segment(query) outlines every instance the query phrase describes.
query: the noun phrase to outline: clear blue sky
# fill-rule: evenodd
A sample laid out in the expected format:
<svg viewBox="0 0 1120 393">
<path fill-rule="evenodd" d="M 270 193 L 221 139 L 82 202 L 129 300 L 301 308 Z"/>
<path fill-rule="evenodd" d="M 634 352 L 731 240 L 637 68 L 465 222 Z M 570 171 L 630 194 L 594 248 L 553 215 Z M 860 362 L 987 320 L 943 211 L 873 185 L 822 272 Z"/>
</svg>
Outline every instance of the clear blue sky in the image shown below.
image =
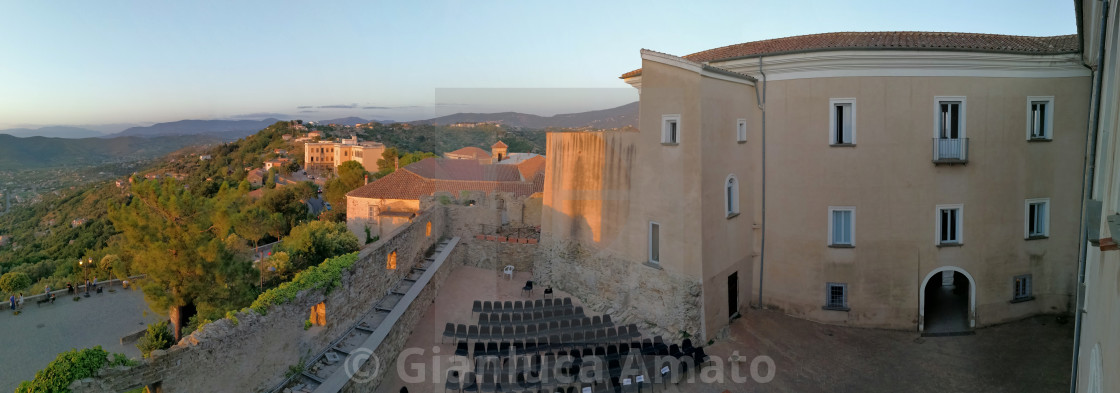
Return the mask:
<svg viewBox="0 0 1120 393">
<path fill-rule="evenodd" d="M 616 78 L 622 73 L 640 67 L 639 49 L 646 48 L 679 55 L 741 42 L 819 32 L 901 30 L 974 32 L 1044 36 L 1076 33 L 1073 1 L 966 1 L 946 0 L 918 5 L 907 1 L 732 1 L 728 2 L 578 1 L 468 1 L 335 2 L 291 1 L 154 2 L 128 1 L 11 1 L 0 3 L 0 127 L 145 123 L 191 119 L 254 118 L 273 113 L 313 120 L 351 115 L 380 119 L 409 120 L 462 111 L 514 110 L 547 115 L 621 105 L 637 99 L 636 91 Z M 473 97 L 469 89 L 496 89 Z M 488 101 L 495 97 L 517 97 L 503 101 Z"/>
</svg>

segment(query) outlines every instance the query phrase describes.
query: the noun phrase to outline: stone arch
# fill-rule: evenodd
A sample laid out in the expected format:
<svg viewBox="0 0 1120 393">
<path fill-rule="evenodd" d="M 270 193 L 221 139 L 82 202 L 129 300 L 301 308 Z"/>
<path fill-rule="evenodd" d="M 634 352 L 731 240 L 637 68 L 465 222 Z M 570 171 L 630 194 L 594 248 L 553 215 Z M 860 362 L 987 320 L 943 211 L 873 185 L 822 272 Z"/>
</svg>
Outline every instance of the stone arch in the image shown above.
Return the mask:
<svg viewBox="0 0 1120 393">
<path fill-rule="evenodd" d="M 969 283 L 969 303 L 968 316 L 970 328 L 975 328 L 976 324 L 976 282 L 972 275 L 962 268 L 954 266 L 942 266 L 935 269 L 928 273 L 922 281 L 919 290 L 920 297 L 919 302 L 919 308 L 918 331 L 923 332 L 925 325 L 926 293 L 925 289 L 930 279 L 939 274 L 945 271 L 952 271 L 960 273 L 968 279 Z"/>
</svg>

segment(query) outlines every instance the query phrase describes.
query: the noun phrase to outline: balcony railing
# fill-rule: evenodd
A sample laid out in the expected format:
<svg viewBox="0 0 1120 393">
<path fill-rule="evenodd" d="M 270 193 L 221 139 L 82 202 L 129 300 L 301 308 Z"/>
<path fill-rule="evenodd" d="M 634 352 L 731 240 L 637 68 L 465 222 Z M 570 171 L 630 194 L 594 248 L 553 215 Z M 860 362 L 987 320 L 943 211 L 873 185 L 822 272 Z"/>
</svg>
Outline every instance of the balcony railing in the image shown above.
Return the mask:
<svg viewBox="0 0 1120 393">
<path fill-rule="evenodd" d="M 936 164 L 954 164 L 958 163 L 962 164 L 968 162 L 968 138 L 934 138 L 932 146 L 933 152 L 933 157 L 932 161 Z"/>
</svg>

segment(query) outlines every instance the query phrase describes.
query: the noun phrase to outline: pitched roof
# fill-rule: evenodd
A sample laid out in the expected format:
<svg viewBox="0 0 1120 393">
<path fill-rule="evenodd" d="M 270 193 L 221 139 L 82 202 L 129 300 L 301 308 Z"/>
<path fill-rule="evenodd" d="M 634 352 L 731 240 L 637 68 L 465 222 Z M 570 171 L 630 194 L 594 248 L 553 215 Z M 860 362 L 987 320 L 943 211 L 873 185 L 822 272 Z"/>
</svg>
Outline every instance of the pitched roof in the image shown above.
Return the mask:
<svg viewBox="0 0 1120 393">
<path fill-rule="evenodd" d="M 491 156 L 490 152 L 477 147 L 470 146 L 468 147 L 461 148 L 451 152 L 445 153 L 445 156 L 457 155 L 458 156 L 465 156 L 477 159 L 490 158 Z"/>
<path fill-rule="evenodd" d="M 428 158 L 409 165 L 403 168 L 423 177 L 431 179 L 471 181 L 519 181 L 521 177 L 517 169 L 513 167 L 504 165 L 483 165 L 475 160 L 471 160 L 440 158 Z"/>
<path fill-rule="evenodd" d="M 441 191 L 457 194 L 462 191 L 509 192 L 521 196 L 527 196 L 543 190 L 543 181 L 522 181 L 517 167 L 510 165 L 480 165 L 477 161 L 433 158 L 428 158 L 419 162 L 411 164 L 384 177 L 347 193 L 348 197 L 383 199 L 418 199 Z"/>
<path fill-rule="evenodd" d="M 496 148 L 506 148 L 509 146 L 503 142 L 499 140 L 498 142 L 491 146 L 491 147 Z"/>
<path fill-rule="evenodd" d="M 536 155 L 530 158 L 523 160 L 515 165 L 520 173 L 522 178 L 526 181 L 531 181 L 536 174 L 545 170 L 545 160 L 543 156 Z"/>
<path fill-rule="evenodd" d="M 805 52 L 837 50 L 945 50 L 1044 55 L 1074 53 L 1079 51 L 1078 35 L 1068 35 L 1044 37 L 970 33 L 895 31 L 883 32 L 839 32 L 797 36 L 750 42 L 715 48 L 683 56 L 687 59 L 698 62 L 712 62 L 747 57 Z M 624 79 L 641 75 L 641 69 L 624 73 L 620 78 Z"/>
</svg>

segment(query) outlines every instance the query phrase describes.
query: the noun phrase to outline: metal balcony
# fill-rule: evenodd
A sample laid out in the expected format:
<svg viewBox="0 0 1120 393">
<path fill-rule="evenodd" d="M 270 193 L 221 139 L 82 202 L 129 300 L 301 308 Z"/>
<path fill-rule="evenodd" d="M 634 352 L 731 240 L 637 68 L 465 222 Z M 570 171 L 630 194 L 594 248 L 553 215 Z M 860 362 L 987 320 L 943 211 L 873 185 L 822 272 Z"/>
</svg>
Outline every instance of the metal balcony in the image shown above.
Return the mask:
<svg viewBox="0 0 1120 393">
<path fill-rule="evenodd" d="M 963 164 L 968 162 L 968 138 L 934 138 L 932 146 L 932 161 L 936 164 Z"/>
</svg>

